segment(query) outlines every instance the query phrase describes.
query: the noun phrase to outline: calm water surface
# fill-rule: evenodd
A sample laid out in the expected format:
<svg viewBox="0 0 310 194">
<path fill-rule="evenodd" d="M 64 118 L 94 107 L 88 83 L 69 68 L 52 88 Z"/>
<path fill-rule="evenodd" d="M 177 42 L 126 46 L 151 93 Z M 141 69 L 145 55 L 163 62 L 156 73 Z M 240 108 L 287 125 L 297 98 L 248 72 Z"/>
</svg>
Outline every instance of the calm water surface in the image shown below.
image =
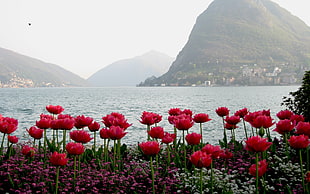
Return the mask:
<svg viewBox="0 0 310 194">
<path fill-rule="evenodd" d="M 83 115 L 92 117 L 103 125 L 100 121 L 102 117 L 113 112 L 118 112 L 124 114 L 129 123 L 134 124 L 127 129 L 128 133 L 121 142 L 128 144 L 135 144 L 146 140 L 146 127 L 138 121 L 143 111 L 148 111 L 157 113 L 163 115 L 163 120 L 158 124 L 168 131 L 173 132 L 173 127 L 167 122 L 168 111 L 171 108 L 191 109 L 194 113 L 207 113 L 213 120 L 203 125 L 204 129 L 204 142 L 217 143 L 222 137 L 222 130 L 221 119 L 215 114 L 215 109 L 221 106 L 225 106 L 229 108 L 232 113 L 240 109 L 245 107 L 252 111 L 267 109 L 271 110 L 272 117 L 276 120 L 275 114 L 286 107 L 281 107 L 282 97 L 287 96 L 289 92 L 297 90 L 299 86 L 267 86 L 263 87 L 150 87 L 127 87 L 105 88 L 46 88 L 8 89 L 4 88 L 0 89 L 0 114 L 6 117 L 12 117 L 19 120 L 19 129 L 11 135 L 17 135 L 24 140 L 29 139 L 25 129 L 35 125 L 35 121 L 38 120 L 41 113 L 48 114 L 44 107 L 50 104 L 63 106 L 65 110 L 62 114 L 71 114 L 72 116 Z M 188 132 L 199 132 L 199 125 L 195 124 Z M 243 129 L 237 130 L 237 138 L 243 138 Z"/>
</svg>

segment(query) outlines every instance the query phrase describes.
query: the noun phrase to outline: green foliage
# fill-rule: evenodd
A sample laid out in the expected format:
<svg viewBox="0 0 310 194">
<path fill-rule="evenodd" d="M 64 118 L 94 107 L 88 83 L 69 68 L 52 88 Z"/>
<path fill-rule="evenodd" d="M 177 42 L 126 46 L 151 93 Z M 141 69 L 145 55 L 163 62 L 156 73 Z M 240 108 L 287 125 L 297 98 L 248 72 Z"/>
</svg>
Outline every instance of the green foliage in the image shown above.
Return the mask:
<svg viewBox="0 0 310 194">
<path fill-rule="evenodd" d="M 294 92 L 290 92 L 291 97 L 288 97 L 284 96 L 281 105 L 285 105 L 287 107 L 296 114 L 299 114 L 304 116 L 306 120 L 306 121 L 310 121 L 310 71 L 306 71 L 304 75 L 302 84 L 300 88 L 296 91 Z"/>
</svg>

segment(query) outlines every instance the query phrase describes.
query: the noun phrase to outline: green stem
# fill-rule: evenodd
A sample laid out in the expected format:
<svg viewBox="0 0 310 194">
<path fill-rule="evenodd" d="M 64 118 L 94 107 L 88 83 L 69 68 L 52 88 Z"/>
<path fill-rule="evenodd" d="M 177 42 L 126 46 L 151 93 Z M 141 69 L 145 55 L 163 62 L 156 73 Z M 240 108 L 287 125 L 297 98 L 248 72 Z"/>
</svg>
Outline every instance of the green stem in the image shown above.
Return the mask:
<svg viewBox="0 0 310 194">
<path fill-rule="evenodd" d="M 113 160 L 113 164 L 115 170 L 116 162 L 116 140 L 114 140 L 114 144 L 113 151 L 114 149 Z"/>
<path fill-rule="evenodd" d="M 302 152 L 301 154 L 302 149 L 299 149 L 299 153 L 300 163 L 301 174 L 302 184 L 304 192 L 306 191 L 306 189 L 304 179 L 303 165 L 302 160 Z"/>
<path fill-rule="evenodd" d="M 35 143 L 36 139 L 34 139 L 33 146 L 34 147 L 35 147 Z"/>
<path fill-rule="evenodd" d="M 66 130 L 63 130 L 63 152 L 65 152 L 66 140 Z"/>
<path fill-rule="evenodd" d="M 76 175 L 76 159 L 77 155 L 74 155 L 74 183 L 75 185 Z"/>
<path fill-rule="evenodd" d="M 59 179 L 58 181 L 59 177 L 59 170 L 60 166 L 57 166 L 56 169 L 56 181 L 55 190 L 55 194 L 58 194 L 58 185 Z"/>
<path fill-rule="evenodd" d="M 96 131 L 94 131 L 94 153 L 96 153 Z"/>
<path fill-rule="evenodd" d="M 246 139 L 248 139 L 247 130 L 244 118 L 242 118 L 243 122 L 244 129 L 246 137 Z"/>
<path fill-rule="evenodd" d="M 0 155 L 2 153 L 3 149 L 3 145 L 5 137 L 6 134 L 4 132 L 3 135 L 1 146 Z"/>
<path fill-rule="evenodd" d="M 213 194 L 213 173 L 214 175 L 213 168 L 213 161 L 211 161 L 211 193 Z"/>
<path fill-rule="evenodd" d="M 167 144 L 167 148 L 168 158 L 168 167 L 170 164 L 170 146 L 171 145 Z"/>
<path fill-rule="evenodd" d="M 225 125 L 224 117 L 222 117 L 223 126 L 224 132 L 223 131 L 224 139 L 223 137 L 224 141 L 224 147 L 227 148 L 227 144 L 228 146 L 227 141 L 227 137 Z"/>
<path fill-rule="evenodd" d="M 154 170 L 152 156 L 150 156 L 150 162 L 151 170 L 152 184 L 152 193 L 155 194 L 154 178 Z"/>
<path fill-rule="evenodd" d="M 202 123 L 200 123 L 200 128 L 201 140 L 201 144 L 203 144 L 203 134 L 202 127 Z"/>
<path fill-rule="evenodd" d="M 184 159 L 184 172 L 186 169 L 186 149 L 185 138 L 184 129 L 183 131 L 183 145 Z"/>
<path fill-rule="evenodd" d="M 309 165 L 310 167 L 309 158 L 310 147 L 308 146 L 306 149 L 306 154 L 307 164 L 306 162 L 307 166 L 306 164 L 307 168 L 307 171 L 309 171 Z M 310 187 L 310 183 L 308 183 L 309 185 Z"/>
<path fill-rule="evenodd" d="M 256 194 L 258 194 L 258 178 L 259 180 L 258 173 L 258 153 L 256 153 Z"/>
<path fill-rule="evenodd" d="M 201 168 L 200 173 L 200 194 L 204 193 L 203 192 L 203 168 Z"/>
<path fill-rule="evenodd" d="M 177 129 L 174 125 L 174 133 L 176 136 L 177 137 Z M 176 137 L 173 142 L 174 146 L 175 149 L 176 147 L 176 143 L 177 139 Z"/>
<path fill-rule="evenodd" d="M 150 141 L 150 136 L 148 132 L 150 131 L 150 125 L 147 125 L 147 140 Z"/>
</svg>

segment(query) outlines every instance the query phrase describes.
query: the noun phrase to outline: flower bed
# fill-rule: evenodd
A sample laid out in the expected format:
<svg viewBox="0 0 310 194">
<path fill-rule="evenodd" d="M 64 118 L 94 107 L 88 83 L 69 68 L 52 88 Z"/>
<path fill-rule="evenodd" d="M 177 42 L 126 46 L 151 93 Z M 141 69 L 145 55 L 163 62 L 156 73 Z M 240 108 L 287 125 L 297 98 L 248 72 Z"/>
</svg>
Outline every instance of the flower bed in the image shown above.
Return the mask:
<svg viewBox="0 0 310 194">
<path fill-rule="evenodd" d="M 18 137 L 11 135 L 18 129 L 18 121 L 13 118 L 0 116 L 0 130 L 3 134 L 0 151 L 0 193 L 9 193 L 265 193 L 310 193 L 309 149 L 310 123 L 304 121 L 303 116 L 294 114 L 287 110 L 280 111 L 276 116 L 279 121 L 275 122 L 267 110 L 250 112 L 245 108 L 230 115 L 229 109 L 225 107 L 220 107 L 215 111 L 218 115 L 219 122 L 223 122 L 223 136 L 218 145 L 212 145 L 207 142 L 203 142 L 203 130 L 211 119 L 206 113 L 193 114 L 189 109 L 182 110 L 178 108 L 170 108 L 168 120 L 171 125 L 172 132 L 159 126 L 163 116 L 150 112 L 143 112 L 140 118 L 140 123 L 147 126 L 145 134 L 147 141 L 128 147 L 120 141 L 127 133 L 126 129 L 131 126 L 121 113 L 112 113 L 102 118 L 103 127 L 91 118 L 81 115 L 74 117 L 70 115 L 60 114 L 65 110 L 60 106 L 47 105 L 46 109 L 51 115 L 42 114 L 35 125 L 26 130 L 33 140 L 29 142 L 18 142 Z M 244 130 L 244 136 L 241 141 L 236 140 L 235 130 Z M 200 133 L 190 132 L 195 124 L 199 125 Z M 271 136 L 270 130 L 276 131 L 281 136 L 275 137 Z M 46 137 L 47 130 L 53 131 L 52 137 Z M 90 144 L 91 139 L 94 143 Z"/>
</svg>

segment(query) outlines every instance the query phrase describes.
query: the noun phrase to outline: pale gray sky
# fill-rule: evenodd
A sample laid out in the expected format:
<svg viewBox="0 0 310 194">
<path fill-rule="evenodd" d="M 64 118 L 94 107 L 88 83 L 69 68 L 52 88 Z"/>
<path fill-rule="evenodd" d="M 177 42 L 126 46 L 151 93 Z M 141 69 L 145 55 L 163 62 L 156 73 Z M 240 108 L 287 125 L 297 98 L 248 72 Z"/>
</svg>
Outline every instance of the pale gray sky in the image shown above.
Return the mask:
<svg viewBox="0 0 310 194">
<path fill-rule="evenodd" d="M 87 78 L 103 67 L 119 60 L 141 55 L 151 50 L 156 50 L 175 58 L 187 41 L 192 28 L 198 15 L 207 9 L 212 0 L 0 0 L 0 47 L 15 51 L 19 53 L 58 65 L 82 77 Z M 310 0 L 272 0 L 290 11 L 293 15 L 297 16 L 310 26 Z"/>
</svg>

